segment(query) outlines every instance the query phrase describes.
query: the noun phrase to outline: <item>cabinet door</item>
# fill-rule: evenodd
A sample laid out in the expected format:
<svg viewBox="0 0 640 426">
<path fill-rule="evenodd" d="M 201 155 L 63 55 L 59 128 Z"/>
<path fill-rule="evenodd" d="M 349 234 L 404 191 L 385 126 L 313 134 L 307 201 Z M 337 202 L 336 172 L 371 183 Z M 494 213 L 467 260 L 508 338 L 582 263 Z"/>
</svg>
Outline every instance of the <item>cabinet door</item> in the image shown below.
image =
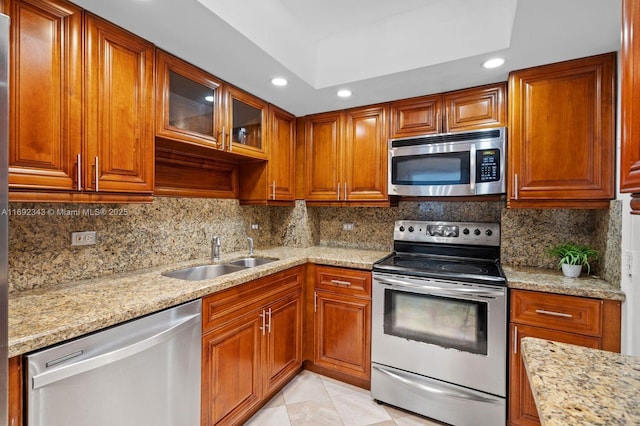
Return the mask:
<svg viewBox="0 0 640 426">
<path fill-rule="evenodd" d="M 260 159 L 267 159 L 267 103 L 251 95 L 236 88 L 229 86 L 227 89 L 227 98 L 226 102 L 227 120 L 223 125 L 223 129 L 229 142 L 227 147 L 228 151 Z"/>
<path fill-rule="evenodd" d="M 597 338 L 536 327 L 518 325 L 511 323 L 511 339 L 509 386 L 509 425 L 531 426 L 540 424 L 538 414 L 530 387 L 520 349 L 521 339 L 525 337 L 533 337 L 578 345 L 593 348 L 600 348 L 600 339 Z"/>
<path fill-rule="evenodd" d="M 162 51 L 157 51 L 156 120 L 156 135 L 164 138 L 181 141 L 218 149 L 222 148 L 221 143 L 221 105 L 222 95 L 221 82 L 203 71 L 189 64 Z"/>
<path fill-rule="evenodd" d="M 82 10 L 62 0 L 7 0 L 5 7 L 11 19 L 10 48 L 10 107 L 9 130 L 9 188 L 68 190 L 77 189 L 77 176 L 76 159 L 81 150 L 82 88 Z"/>
<path fill-rule="evenodd" d="M 341 193 L 338 188 L 341 181 L 341 176 L 339 172 L 341 130 L 342 116 L 340 112 L 330 112 L 309 116 L 306 120 L 306 160 L 306 177 L 305 181 L 306 191 L 306 200 L 315 201 L 339 201 Z"/>
<path fill-rule="evenodd" d="M 85 157 L 87 186 L 94 191 L 117 192 L 153 192 L 154 141 L 154 99 L 153 94 L 154 46 L 148 42 L 94 16 L 87 14 L 86 25 L 86 86 L 86 120 Z"/>
<path fill-rule="evenodd" d="M 438 133 L 442 131 L 442 97 L 439 95 L 433 95 L 392 102 L 390 108 L 391 113 L 390 138 L 400 138 L 421 135 Z"/>
<path fill-rule="evenodd" d="M 269 106 L 269 124 L 270 128 L 269 137 L 268 181 L 270 192 L 267 199 L 271 200 L 290 201 L 295 199 L 295 157 L 296 117 L 272 105 Z"/>
<path fill-rule="evenodd" d="M 495 127 L 506 126 L 506 84 L 502 83 L 501 84 L 479 87 L 447 93 L 444 94 L 443 99 L 445 114 L 445 132 L 454 132 L 465 131 Z"/>
<path fill-rule="evenodd" d="M 299 290 L 284 299 L 265 308 L 268 324 L 266 336 L 267 341 L 265 353 L 264 372 L 264 395 L 268 394 L 282 385 L 299 370 L 302 363 L 302 308 L 301 293 Z"/>
<path fill-rule="evenodd" d="M 388 106 L 386 104 L 377 106 L 348 110 L 346 114 L 343 149 L 343 159 L 344 175 L 342 192 L 344 201 L 374 201 L 387 200 L 387 159 L 388 143 L 386 119 Z"/>
<path fill-rule="evenodd" d="M 260 372 L 261 364 L 262 342 L 263 338 L 261 329 L 262 319 L 257 311 L 252 315 L 245 316 L 225 326 L 203 335 L 202 346 L 203 353 L 202 368 L 202 424 L 207 426 L 219 424 L 230 425 L 235 424 L 257 405 L 262 397 L 262 380 Z"/>
<path fill-rule="evenodd" d="M 371 333 L 370 316 L 370 301 L 316 290 L 315 337 L 314 364 L 361 379 L 370 380 L 370 337 Z"/>
<path fill-rule="evenodd" d="M 509 79 L 510 90 L 509 107 L 510 120 L 509 135 L 509 165 L 508 206 L 513 207 L 564 207 L 607 208 L 614 195 L 614 160 L 615 86 L 614 82 L 615 54 L 608 54 L 513 72 Z"/>
<path fill-rule="evenodd" d="M 638 94 L 640 87 L 640 38 L 634 36 L 640 29 L 640 4 L 633 0 L 623 0 L 623 23 L 621 57 L 622 72 L 621 103 L 621 145 L 620 178 L 621 192 L 630 192 L 638 194 L 632 200 L 632 211 L 640 215 L 640 98 Z"/>
</svg>

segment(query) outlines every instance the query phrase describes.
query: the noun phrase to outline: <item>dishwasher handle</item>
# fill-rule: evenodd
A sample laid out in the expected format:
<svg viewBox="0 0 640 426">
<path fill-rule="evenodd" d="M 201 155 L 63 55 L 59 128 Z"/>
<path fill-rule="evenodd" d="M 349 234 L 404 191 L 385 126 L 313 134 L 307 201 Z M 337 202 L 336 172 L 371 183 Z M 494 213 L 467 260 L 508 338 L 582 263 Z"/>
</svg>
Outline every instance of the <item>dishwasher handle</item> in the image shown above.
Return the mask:
<svg viewBox="0 0 640 426">
<path fill-rule="evenodd" d="M 85 372 L 96 369 L 108 364 L 116 362 L 146 350 L 164 342 L 179 334 L 183 331 L 192 327 L 200 324 L 200 313 L 186 316 L 178 322 L 163 330 L 151 336 L 130 344 L 96 356 L 40 373 L 32 377 L 32 387 L 34 390 Z"/>
</svg>

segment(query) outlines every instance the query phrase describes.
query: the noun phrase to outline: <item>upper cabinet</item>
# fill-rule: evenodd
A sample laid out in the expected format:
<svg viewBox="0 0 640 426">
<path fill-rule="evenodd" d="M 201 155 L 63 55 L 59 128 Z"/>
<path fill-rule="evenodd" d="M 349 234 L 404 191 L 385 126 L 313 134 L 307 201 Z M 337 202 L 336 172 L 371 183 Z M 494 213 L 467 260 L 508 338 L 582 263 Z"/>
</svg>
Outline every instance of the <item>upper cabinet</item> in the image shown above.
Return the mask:
<svg viewBox="0 0 640 426">
<path fill-rule="evenodd" d="M 221 149 L 225 148 L 222 144 L 223 135 L 221 123 L 222 119 L 222 82 L 201 70 L 162 51 L 157 51 L 157 78 L 156 135 L 163 138 L 181 141 L 212 148 Z"/>
<path fill-rule="evenodd" d="M 615 144 L 615 53 L 597 56 L 527 69 L 511 73 L 509 80 L 509 162 L 508 207 L 537 208 L 545 207 L 560 208 L 608 208 L 610 200 L 614 198 Z"/>
<path fill-rule="evenodd" d="M 361 203 L 365 205 L 384 204 L 388 205 L 387 184 L 387 126 L 388 104 L 384 104 L 307 116 L 305 126 L 306 130 L 305 145 L 306 154 L 305 165 L 305 199 L 312 204 L 323 204 L 340 205 L 344 203 Z"/>
<path fill-rule="evenodd" d="M 153 187 L 153 89 L 154 49 L 153 45 L 121 29 L 88 14 L 64 0 L 10 0 L 4 4 L 12 20 L 11 53 L 9 172 L 10 201 L 68 201 L 85 202 L 118 201 L 149 201 Z"/>
<path fill-rule="evenodd" d="M 454 132 L 506 126 L 506 83 L 500 83 L 463 90 L 391 102 L 390 138 L 399 138 L 447 132 Z"/>
<path fill-rule="evenodd" d="M 165 52 L 157 51 L 157 102 L 156 135 L 161 138 L 214 149 L 233 155 L 222 155 L 230 161 L 242 161 L 242 156 L 252 158 L 267 159 L 266 139 L 267 103 L 219 80 L 213 76 Z"/>
<path fill-rule="evenodd" d="M 621 74 L 622 78 L 621 95 L 621 145 L 620 180 L 621 192 L 633 192 L 631 206 L 633 214 L 640 214 L 640 98 L 638 94 L 640 90 L 640 38 L 636 36 L 640 28 L 640 5 L 637 1 L 629 0 L 623 0 L 623 23 L 621 57 Z"/>
</svg>

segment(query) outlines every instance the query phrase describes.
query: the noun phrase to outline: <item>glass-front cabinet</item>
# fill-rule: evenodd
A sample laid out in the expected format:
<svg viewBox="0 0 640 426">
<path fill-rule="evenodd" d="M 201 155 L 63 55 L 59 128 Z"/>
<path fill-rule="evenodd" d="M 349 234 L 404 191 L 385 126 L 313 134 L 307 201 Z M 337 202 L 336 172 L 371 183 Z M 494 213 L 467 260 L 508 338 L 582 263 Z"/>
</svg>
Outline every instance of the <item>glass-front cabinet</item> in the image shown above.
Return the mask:
<svg viewBox="0 0 640 426">
<path fill-rule="evenodd" d="M 162 51 L 158 51 L 157 58 L 157 76 L 158 80 L 156 135 L 164 138 L 182 141 L 219 149 L 225 149 L 224 142 L 225 138 L 220 124 L 222 120 L 222 82 L 201 70 Z"/>
<path fill-rule="evenodd" d="M 266 133 L 267 111 L 267 103 L 255 97 L 232 86 L 227 86 L 227 102 L 226 107 L 227 115 L 227 119 L 223 126 L 230 142 L 229 149 L 233 152 L 257 158 L 266 159 L 267 155 L 266 145 L 267 143 Z"/>
</svg>

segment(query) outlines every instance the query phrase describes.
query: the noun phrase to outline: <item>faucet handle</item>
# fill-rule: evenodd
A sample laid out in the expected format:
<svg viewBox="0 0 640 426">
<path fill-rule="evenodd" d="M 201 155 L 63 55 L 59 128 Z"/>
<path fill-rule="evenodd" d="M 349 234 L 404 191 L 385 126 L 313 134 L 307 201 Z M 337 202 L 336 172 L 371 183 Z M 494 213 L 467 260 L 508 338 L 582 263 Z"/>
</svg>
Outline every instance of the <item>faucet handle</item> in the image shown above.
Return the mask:
<svg viewBox="0 0 640 426">
<path fill-rule="evenodd" d="M 254 242 L 253 238 L 249 237 L 247 237 L 247 239 L 249 243 L 249 255 L 251 258 L 254 254 Z"/>
</svg>

